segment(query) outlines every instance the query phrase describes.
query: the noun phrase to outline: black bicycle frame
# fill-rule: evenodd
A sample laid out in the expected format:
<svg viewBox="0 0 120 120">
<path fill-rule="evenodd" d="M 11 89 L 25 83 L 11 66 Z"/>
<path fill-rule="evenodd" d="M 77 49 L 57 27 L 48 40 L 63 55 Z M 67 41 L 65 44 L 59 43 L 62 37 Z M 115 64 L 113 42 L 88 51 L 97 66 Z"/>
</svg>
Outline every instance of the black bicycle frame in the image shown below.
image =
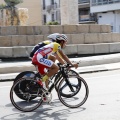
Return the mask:
<svg viewBox="0 0 120 120">
<path fill-rule="evenodd" d="M 54 87 L 58 84 L 62 77 L 66 79 L 65 80 L 71 91 L 74 92 L 74 90 L 68 79 L 68 75 L 66 71 L 65 73 L 65 67 L 60 67 L 60 72 L 59 70 L 58 74 L 53 76 L 52 79 L 56 76 L 57 79 L 55 79 L 54 83 L 51 85 L 48 91 L 50 92 L 54 89 L 52 88 L 56 88 Z"/>
<path fill-rule="evenodd" d="M 59 70 L 58 74 L 55 74 L 51 79 L 55 78 L 54 77 L 58 78 L 54 80 L 54 84 L 53 82 L 49 89 L 48 91 L 51 92 L 59 82 L 61 80 L 62 76 L 60 73 L 61 73 Z"/>
</svg>

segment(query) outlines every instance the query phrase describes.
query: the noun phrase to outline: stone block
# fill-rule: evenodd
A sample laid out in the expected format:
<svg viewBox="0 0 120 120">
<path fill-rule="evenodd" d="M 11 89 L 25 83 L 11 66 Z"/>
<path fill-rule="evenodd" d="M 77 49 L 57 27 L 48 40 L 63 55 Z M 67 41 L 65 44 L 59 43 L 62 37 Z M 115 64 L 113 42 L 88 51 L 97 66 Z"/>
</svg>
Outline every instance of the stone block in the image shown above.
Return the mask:
<svg viewBox="0 0 120 120">
<path fill-rule="evenodd" d="M 50 34 L 55 33 L 63 33 L 63 26 L 59 25 L 50 25 Z"/>
<path fill-rule="evenodd" d="M 27 35 L 34 35 L 34 27 L 32 26 L 28 26 L 26 27 L 27 33 Z"/>
<path fill-rule="evenodd" d="M 65 54 L 69 55 L 73 54 L 77 54 L 77 45 L 73 44 L 69 44 L 71 45 L 67 45 L 64 50 L 63 48 L 64 53 L 65 51 Z"/>
<path fill-rule="evenodd" d="M 11 36 L 10 35 L 8 36 L 0 36 L 0 47 L 10 47 L 12 44 L 11 40 Z"/>
<path fill-rule="evenodd" d="M 12 47 L 0 47 L 0 58 L 3 58 L 1 57 L 5 58 L 12 57 Z"/>
<path fill-rule="evenodd" d="M 84 43 L 87 44 L 98 43 L 99 41 L 98 33 L 86 33 L 85 35 L 85 39 Z"/>
<path fill-rule="evenodd" d="M 13 57 L 29 57 L 27 53 L 26 47 L 24 46 L 14 46 L 13 49 Z"/>
<path fill-rule="evenodd" d="M 40 26 L 36 26 L 32 27 L 34 28 L 34 35 L 40 35 L 41 33 Z"/>
<path fill-rule="evenodd" d="M 66 35 L 68 39 L 67 45 L 68 44 L 72 44 L 71 34 L 66 34 Z"/>
<path fill-rule="evenodd" d="M 100 25 L 96 24 L 90 24 L 89 27 L 89 32 L 92 33 L 100 33 L 101 32 L 100 27 Z"/>
<path fill-rule="evenodd" d="M 120 33 L 111 33 L 111 42 L 120 42 Z"/>
<path fill-rule="evenodd" d="M 77 33 L 77 25 L 63 25 L 63 33 L 66 34 L 70 34 Z"/>
<path fill-rule="evenodd" d="M 110 53 L 113 53 L 120 52 L 120 42 L 116 42 L 114 43 L 109 43 L 110 45 Z"/>
<path fill-rule="evenodd" d="M 87 24 L 83 24 L 81 25 L 77 25 L 77 29 L 78 33 L 89 33 L 89 25 Z"/>
<path fill-rule="evenodd" d="M 34 46 L 25 46 L 26 48 L 27 54 L 30 55 L 30 53 L 32 50 Z"/>
<path fill-rule="evenodd" d="M 18 35 L 27 35 L 27 26 L 19 26 L 17 27 Z"/>
<path fill-rule="evenodd" d="M 50 26 L 45 25 L 41 25 L 43 26 L 40 26 L 40 30 L 41 34 L 44 34 L 42 35 L 46 34 L 50 34 Z"/>
<path fill-rule="evenodd" d="M 7 27 L 1 27 L 1 35 L 7 35 L 8 33 Z"/>
<path fill-rule="evenodd" d="M 99 41 L 98 43 L 104 43 L 103 37 L 102 33 L 98 33 L 98 37 Z"/>
<path fill-rule="evenodd" d="M 112 42 L 111 33 L 102 33 L 101 36 L 100 41 L 104 43 L 108 43 Z"/>
<path fill-rule="evenodd" d="M 94 45 L 92 44 L 79 44 L 77 45 L 78 49 L 78 54 L 94 54 L 95 53 L 94 49 Z"/>
<path fill-rule="evenodd" d="M 35 44 L 35 39 L 34 35 L 28 35 L 26 36 L 27 38 L 26 37 L 27 46 L 34 46 Z"/>
<path fill-rule="evenodd" d="M 35 45 L 39 43 L 40 42 L 42 42 L 44 40 L 44 36 L 42 35 L 35 35 L 34 37 L 34 41 Z"/>
<path fill-rule="evenodd" d="M 110 47 L 109 43 L 100 43 L 98 44 L 94 44 L 95 52 L 95 54 L 105 53 L 109 53 L 110 51 Z"/>
<path fill-rule="evenodd" d="M 82 33 L 80 34 L 71 34 L 71 44 L 84 44 L 84 34 Z"/>
<path fill-rule="evenodd" d="M 101 33 L 111 33 L 111 26 L 109 25 L 100 25 L 101 29 Z"/>
<path fill-rule="evenodd" d="M 15 35 L 13 36 L 12 37 L 12 46 L 26 46 L 28 44 L 26 40 L 26 35 Z"/>
<path fill-rule="evenodd" d="M 43 40 L 48 40 L 48 37 L 47 36 L 51 34 L 44 34 L 43 36 Z"/>
<path fill-rule="evenodd" d="M 6 27 L 1 27 L 1 35 L 16 35 L 17 33 L 17 27 L 15 26 L 4 26 Z"/>
</svg>

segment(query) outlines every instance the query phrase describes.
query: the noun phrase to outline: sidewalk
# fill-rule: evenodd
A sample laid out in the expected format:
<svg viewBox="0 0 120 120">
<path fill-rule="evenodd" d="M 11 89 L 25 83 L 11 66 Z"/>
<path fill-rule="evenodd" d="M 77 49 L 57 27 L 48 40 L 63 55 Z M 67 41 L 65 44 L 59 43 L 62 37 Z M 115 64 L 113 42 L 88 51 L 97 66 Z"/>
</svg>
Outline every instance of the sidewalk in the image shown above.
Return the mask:
<svg viewBox="0 0 120 120">
<path fill-rule="evenodd" d="M 71 61 L 76 61 L 80 63 L 78 69 L 76 69 L 77 72 L 82 74 L 91 72 L 106 71 L 116 69 L 120 69 L 120 53 L 116 53 L 118 54 L 104 55 L 96 56 L 76 58 L 71 58 Z M 31 61 L 27 61 L 25 62 L 1 62 L 0 65 L 0 81 L 4 81 L 13 80 L 17 74 L 18 74 L 23 71 L 35 71 L 35 67 L 31 64 Z"/>
</svg>

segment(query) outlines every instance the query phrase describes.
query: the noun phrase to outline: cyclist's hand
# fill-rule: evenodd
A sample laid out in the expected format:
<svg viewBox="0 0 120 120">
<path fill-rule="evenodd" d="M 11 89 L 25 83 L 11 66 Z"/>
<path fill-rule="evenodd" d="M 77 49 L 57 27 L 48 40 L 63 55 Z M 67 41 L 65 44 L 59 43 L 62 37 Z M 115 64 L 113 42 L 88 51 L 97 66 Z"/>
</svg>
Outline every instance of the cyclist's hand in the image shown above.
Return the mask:
<svg viewBox="0 0 120 120">
<path fill-rule="evenodd" d="M 74 63 L 73 65 L 77 70 L 78 66 L 78 63 Z"/>
</svg>

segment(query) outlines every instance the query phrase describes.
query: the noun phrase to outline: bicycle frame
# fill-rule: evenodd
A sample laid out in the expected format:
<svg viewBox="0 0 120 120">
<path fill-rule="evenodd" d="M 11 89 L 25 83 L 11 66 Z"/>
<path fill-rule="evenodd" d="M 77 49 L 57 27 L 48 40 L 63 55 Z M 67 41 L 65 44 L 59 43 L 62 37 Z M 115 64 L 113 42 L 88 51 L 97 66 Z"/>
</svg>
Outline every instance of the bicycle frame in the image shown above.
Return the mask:
<svg viewBox="0 0 120 120">
<path fill-rule="evenodd" d="M 58 74 L 57 72 L 57 76 L 56 74 L 50 79 L 53 79 L 56 75 L 55 81 L 54 79 L 54 84 L 53 82 L 48 91 L 50 92 L 55 88 L 62 78 L 62 77 L 66 79 L 65 80 L 71 91 L 74 92 L 74 90 L 68 79 L 68 75 L 66 71 L 65 73 L 66 69 L 65 71 L 66 67 L 62 66 L 60 65 L 62 64 L 58 64 L 59 68 L 60 68 Z"/>
</svg>

